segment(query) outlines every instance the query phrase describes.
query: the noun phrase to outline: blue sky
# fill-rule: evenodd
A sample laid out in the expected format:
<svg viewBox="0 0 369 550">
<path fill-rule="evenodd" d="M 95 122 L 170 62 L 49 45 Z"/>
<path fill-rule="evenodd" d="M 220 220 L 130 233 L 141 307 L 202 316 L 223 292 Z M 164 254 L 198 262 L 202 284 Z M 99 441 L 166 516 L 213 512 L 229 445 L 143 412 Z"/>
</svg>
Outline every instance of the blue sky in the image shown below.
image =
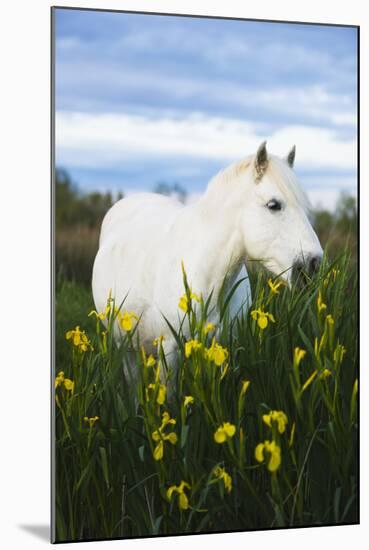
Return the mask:
<svg viewBox="0 0 369 550">
<path fill-rule="evenodd" d="M 66 168 L 81 190 L 121 190 L 127 193 L 154 188 L 158 182 L 179 183 L 194 197 L 203 191 L 212 175 L 230 163 L 254 152 L 261 141 L 267 139 L 271 153 L 285 155 L 293 144 L 297 146 L 296 170 L 313 203 L 332 207 L 341 191 L 354 194 L 356 190 L 356 157 L 357 31 L 353 28 L 195 18 L 56 9 L 56 165 Z"/>
</svg>

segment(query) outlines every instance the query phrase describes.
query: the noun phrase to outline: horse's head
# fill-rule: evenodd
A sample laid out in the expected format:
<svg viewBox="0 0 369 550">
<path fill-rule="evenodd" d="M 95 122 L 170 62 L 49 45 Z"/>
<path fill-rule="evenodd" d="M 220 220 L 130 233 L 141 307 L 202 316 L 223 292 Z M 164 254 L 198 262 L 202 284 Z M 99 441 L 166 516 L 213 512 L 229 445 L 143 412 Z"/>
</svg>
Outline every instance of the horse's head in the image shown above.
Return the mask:
<svg viewBox="0 0 369 550">
<path fill-rule="evenodd" d="M 293 171 L 293 167 L 295 155 L 295 146 L 284 159 L 268 155 L 265 141 L 259 148 L 249 167 L 249 192 L 242 216 L 242 228 L 246 251 L 249 258 L 259 260 L 267 269 L 289 281 L 293 274 L 304 272 L 309 275 L 313 275 L 319 267 L 323 252 L 317 236 L 308 218 L 308 199 L 300 187 Z"/>
</svg>

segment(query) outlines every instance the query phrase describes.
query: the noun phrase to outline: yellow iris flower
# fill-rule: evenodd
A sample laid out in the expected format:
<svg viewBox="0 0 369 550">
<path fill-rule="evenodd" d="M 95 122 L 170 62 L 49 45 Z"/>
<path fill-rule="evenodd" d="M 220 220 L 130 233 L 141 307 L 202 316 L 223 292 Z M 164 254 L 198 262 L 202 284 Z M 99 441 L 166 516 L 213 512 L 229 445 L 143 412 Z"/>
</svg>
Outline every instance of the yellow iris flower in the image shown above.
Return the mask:
<svg viewBox="0 0 369 550">
<path fill-rule="evenodd" d="M 145 349 L 143 345 L 141 347 L 141 353 L 143 365 L 145 368 L 148 367 L 154 367 L 156 363 L 156 361 L 152 354 L 151 354 L 147 357 Z"/>
<path fill-rule="evenodd" d="M 266 461 L 267 467 L 270 472 L 274 472 L 280 467 L 281 461 L 281 451 L 280 447 L 276 444 L 274 440 L 270 442 L 269 440 L 265 440 L 264 443 L 259 443 L 255 450 L 255 457 L 258 462 Z"/>
<path fill-rule="evenodd" d="M 232 488 L 232 480 L 231 476 L 227 473 L 225 469 L 220 467 L 221 466 L 217 466 L 214 470 L 214 476 L 220 480 L 223 480 L 225 490 L 229 493 L 231 492 Z"/>
<path fill-rule="evenodd" d="M 165 385 L 161 384 L 157 385 L 152 383 L 151 382 L 146 389 L 146 400 L 149 401 L 150 397 L 150 395 L 149 390 L 153 390 L 155 392 L 157 388 L 157 394 L 156 401 L 159 405 L 163 405 L 165 401 L 166 397 L 166 393 L 167 389 Z"/>
<path fill-rule="evenodd" d="M 55 388 L 59 387 L 60 386 L 64 386 L 65 389 L 73 394 L 74 390 L 74 385 L 75 385 L 74 381 L 71 380 L 67 378 L 65 378 L 64 373 L 63 371 L 60 371 L 56 377 L 55 380 Z"/>
<path fill-rule="evenodd" d="M 274 316 L 270 313 L 266 312 L 261 308 L 251 311 L 251 315 L 254 320 L 256 320 L 260 329 L 263 330 L 268 326 L 268 321 L 275 323 L 275 321 Z"/>
<path fill-rule="evenodd" d="M 189 395 L 184 397 L 184 407 L 186 407 L 191 404 L 194 403 L 194 398 L 191 396 Z"/>
<path fill-rule="evenodd" d="M 64 372 L 62 371 L 60 371 L 56 377 L 55 380 L 55 388 L 56 388 L 64 383 Z"/>
<path fill-rule="evenodd" d="M 193 354 L 191 353 L 195 352 L 203 347 L 201 342 L 200 342 L 197 340 L 191 340 L 185 343 L 185 354 L 186 358 L 188 358 Z"/>
<path fill-rule="evenodd" d="M 75 326 L 77 327 L 73 330 L 67 331 L 65 336 L 67 340 L 72 340 L 73 345 L 81 352 L 86 352 L 89 348 L 93 350 L 91 343 L 86 335 L 85 331 L 81 331 L 79 326 Z"/>
<path fill-rule="evenodd" d="M 98 319 L 102 321 L 106 320 L 109 316 L 111 309 L 111 307 L 108 300 L 108 303 L 106 307 L 104 312 L 98 312 L 95 310 L 90 311 L 90 312 L 88 315 L 88 317 L 93 316 L 93 315 Z"/>
<path fill-rule="evenodd" d="M 130 332 L 132 331 L 134 326 L 133 324 L 133 320 L 139 321 L 139 318 L 135 312 L 131 311 L 131 312 L 126 311 L 122 312 L 124 313 L 118 312 L 118 321 L 121 328 L 126 332 Z"/>
<path fill-rule="evenodd" d="M 187 295 L 183 295 L 180 299 L 178 305 L 179 308 L 186 313 L 187 313 L 188 309 L 188 300 Z"/>
<path fill-rule="evenodd" d="M 147 359 L 146 365 L 147 367 L 151 367 L 155 366 L 155 359 L 151 353 Z"/>
<path fill-rule="evenodd" d="M 216 443 L 221 444 L 222 444 L 233 437 L 234 436 L 236 431 L 236 427 L 232 424 L 228 422 L 224 422 L 221 426 L 220 425 L 214 434 L 214 439 Z"/>
<path fill-rule="evenodd" d="M 273 282 L 272 279 L 268 279 L 268 284 L 273 294 L 278 294 L 279 292 L 279 287 L 285 283 L 283 281 Z"/>
<path fill-rule="evenodd" d="M 163 459 L 164 453 L 164 442 L 169 441 L 174 446 L 177 442 L 177 436 L 175 432 L 164 433 L 164 429 L 169 425 L 175 425 L 177 420 L 170 418 L 169 412 L 164 412 L 162 416 L 162 422 L 161 426 L 157 430 L 152 433 L 152 438 L 157 444 L 154 449 L 153 455 L 155 460 L 159 461 Z"/>
<path fill-rule="evenodd" d="M 272 423 L 274 422 L 276 423 L 278 428 L 278 432 L 281 434 L 285 432 L 286 426 L 288 422 L 288 419 L 286 415 L 283 411 L 279 411 L 273 410 L 270 413 L 262 416 L 263 422 L 270 427 L 272 427 Z"/>
<path fill-rule="evenodd" d="M 189 504 L 187 495 L 185 493 L 185 489 L 191 490 L 191 486 L 186 482 L 182 480 L 179 486 L 172 485 L 174 486 L 169 487 L 167 491 L 167 497 L 169 501 L 170 501 L 174 493 L 176 493 L 179 495 L 178 502 L 179 508 L 182 510 L 186 510 L 189 508 Z"/>
<path fill-rule="evenodd" d="M 187 294 L 184 294 L 180 299 L 178 305 L 179 308 L 186 313 L 188 312 L 190 303 Z M 190 295 L 190 301 L 194 300 L 199 303 L 201 302 L 201 298 L 195 293 L 194 294 L 191 290 Z"/>
<path fill-rule="evenodd" d="M 160 336 L 154 339 L 153 341 L 153 345 L 156 347 L 158 347 L 165 339 L 166 338 L 162 335 L 160 335 Z"/>
<path fill-rule="evenodd" d="M 214 337 L 212 342 L 211 347 L 206 350 L 206 355 L 209 360 L 214 362 L 217 366 L 221 366 L 226 360 L 227 359 L 229 354 L 227 349 L 223 347 L 215 341 Z"/>
<path fill-rule="evenodd" d="M 73 381 L 69 379 L 64 379 L 64 386 L 66 390 L 71 391 L 72 394 L 74 390 L 74 381 Z"/>
<path fill-rule="evenodd" d="M 210 322 L 206 324 L 204 328 L 204 334 L 208 334 L 210 332 L 214 331 L 216 327 L 216 325 Z"/>
</svg>

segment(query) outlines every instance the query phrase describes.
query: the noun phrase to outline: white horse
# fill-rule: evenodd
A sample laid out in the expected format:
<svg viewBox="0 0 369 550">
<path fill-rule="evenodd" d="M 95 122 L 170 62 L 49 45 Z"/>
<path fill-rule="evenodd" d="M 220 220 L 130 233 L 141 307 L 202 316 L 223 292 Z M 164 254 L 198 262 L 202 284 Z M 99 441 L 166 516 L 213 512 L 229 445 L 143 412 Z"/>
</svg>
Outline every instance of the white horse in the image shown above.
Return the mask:
<svg viewBox="0 0 369 550">
<path fill-rule="evenodd" d="M 164 316 L 176 327 L 184 314 L 178 308 L 179 297 L 184 293 L 181 265 L 183 261 L 192 290 L 205 298 L 213 291 L 213 303 L 216 304 L 225 276 L 229 276 L 231 285 L 243 278 L 232 299 L 230 310 L 233 315 L 249 306 L 250 290 L 245 263 L 247 258 L 259 261 L 274 274 L 290 281 L 293 269 L 304 267 L 309 272 L 317 271 L 322 255 L 322 248 L 307 216 L 308 200 L 299 185 L 293 170 L 295 148 L 283 159 L 268 155 L 265 141 L 259 148 L 256 154 L 228 167 L 213 178 L 202 197 L 194 204 L 185 206 L 171 198 L 149 193 L 138 194 L 118 201 L 107 213 L 102 224 L 99 249 L 94 263 L 92 285 L 95 304 L 98 311 L 103 311 L 110 291 L 117 305 L 124 300 L 123 310 L 133 311 L 141 317 L 138 329 L 141 343 L 149 349 L 154 339 L 160 335 L 165 337 L 166 351 L 170 352 L 175 346 Z"/>
</svg>

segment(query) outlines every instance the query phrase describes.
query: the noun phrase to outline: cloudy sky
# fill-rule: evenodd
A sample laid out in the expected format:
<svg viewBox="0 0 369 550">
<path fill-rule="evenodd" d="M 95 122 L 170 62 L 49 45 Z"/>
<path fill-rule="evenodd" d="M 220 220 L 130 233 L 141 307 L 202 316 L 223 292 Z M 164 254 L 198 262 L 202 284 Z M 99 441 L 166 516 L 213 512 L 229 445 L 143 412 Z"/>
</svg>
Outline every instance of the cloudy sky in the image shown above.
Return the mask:
<svg viewBox="0 0 369 550">
<path fill-rule="evenodd" d="M 178 183 L 194 196 L 203 191 L 210 178 L 221 168 L 254 152 L 265 138 L 272 153 L 284 156 L 294 143 L 297 147 L 296 170 L 313 203 L 332 208 L 341 192 L 356 194 L 357 106 L 357 32 L 355 28 L 163 16 L 56 9 L 56 166 L 65 167 L 81 190 L 121 190 L 126 193 L 153 189 L 158 182 Z"/>
</svg>

